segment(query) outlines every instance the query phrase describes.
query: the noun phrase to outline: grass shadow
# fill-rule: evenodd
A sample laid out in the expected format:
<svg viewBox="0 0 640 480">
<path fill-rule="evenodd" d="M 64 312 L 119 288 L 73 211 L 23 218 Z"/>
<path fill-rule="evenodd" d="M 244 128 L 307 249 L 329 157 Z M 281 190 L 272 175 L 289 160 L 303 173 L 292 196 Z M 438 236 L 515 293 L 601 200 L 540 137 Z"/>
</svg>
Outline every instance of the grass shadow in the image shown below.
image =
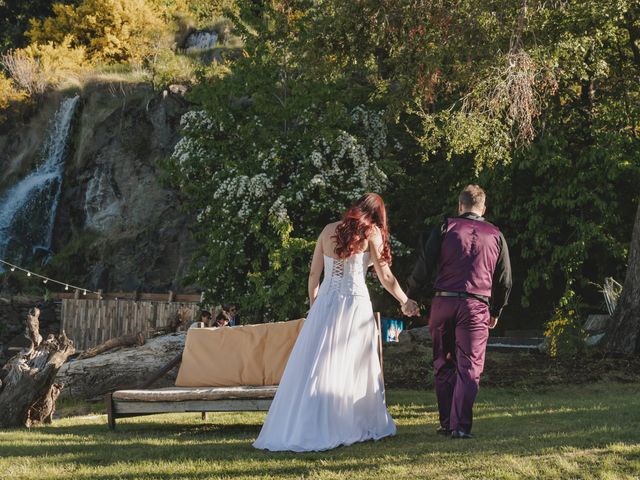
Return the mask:
<svg viewBox="0 0 640 480">
<path fill-rule="evenodd" d="M 640 422 L 640 401 L 633 386 L 617 386 L 612 389 L 555 389 L 523 395 L 517 391 L 498 389 L 489 390 L 478 400 L 474 428 L 477 438 L 471 441 L 456 441 L 435 434 L 437 411 L 432 402 L 434 396 L 419 392 L 392 392 L 388 405 L 398 425 L 398 435 L 375 442 L 366 442 L 325 452 L 297 454 L 289 452 L 275 453 L 255 450 L 251 445 L 259 432 L 264 415 L 259 413 L 210 414 L 210 422 L 202 422 L 196 414 L 174 414 L 123 420 L 113 432 L 107 429 L 105 417 L 68 419 L 53 425 L 30 430 L 0 431 L 0 447 L 4 457 L 18 464 L 30 462 L 34 458 L 52 459 L 59 468 L 73 470 L 75 478 L 209 478 L 297 477 L 316 476 L 321 472 L 329 478 L 343 477 L 370 478 L 401 478 L 415 469 L 436 477 L 452 467 L 458 476 L 465 472 L 474 479 L 473 469 L 494 468 L 487 459 L 499 459 L 520 475 L 511 478 L 537 478 L 543 466 L 559 476 L 572 476 L 571 464 L 586 465 L 596 472 L 608 465 L 619 465 L 620 471 L 640 472 L 640 435 L 636 427 Z"/>
</svg>

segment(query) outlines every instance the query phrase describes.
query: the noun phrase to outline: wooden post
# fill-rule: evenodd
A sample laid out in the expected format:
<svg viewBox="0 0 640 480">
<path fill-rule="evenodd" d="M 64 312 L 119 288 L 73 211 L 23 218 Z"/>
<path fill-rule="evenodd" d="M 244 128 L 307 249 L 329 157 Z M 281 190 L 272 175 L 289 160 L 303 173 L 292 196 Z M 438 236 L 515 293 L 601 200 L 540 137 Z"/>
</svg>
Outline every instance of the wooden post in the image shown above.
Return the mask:
<svg viewBox="0 0 640 480">
<path fill-rule="evenodd" d="M 174 301 L 174 292 L 170 290 L 169 289 L 168 296 L 168 302 L 170 303 Z"/>
<path fill-rule="evenodd" d="M 383 391 L 383 395 L 386 402 L 386 393 L 384 385 L 384 373 L 383 360 L 382 339 L 381 320 L 381 316 L 380 312 L 375 312 L 374 314 L 377 326 L 378 336 L 378 351 L 381 370 L 381 374 Z"/>
<path fill-rule="evenodd" d="M 106 408 L 107 412 L 108 420 L 108 426 L 110 430 L 115 430 L 115 423 L 116 419 L 114 413 L 114 407 L 113 403 L 112 394 L 108 393 L 105 397 Z"/>
<path fill-rule="evenodd" d="M 203 322 L 197 321 L 190 327 L 193 328 L 204 328 L 205 326 L 205 324 Z M 201 414 L 201 419 L 204 421 L 208 421 L 208 412 L 206 411 L 202 411 Z"/>
</svg>

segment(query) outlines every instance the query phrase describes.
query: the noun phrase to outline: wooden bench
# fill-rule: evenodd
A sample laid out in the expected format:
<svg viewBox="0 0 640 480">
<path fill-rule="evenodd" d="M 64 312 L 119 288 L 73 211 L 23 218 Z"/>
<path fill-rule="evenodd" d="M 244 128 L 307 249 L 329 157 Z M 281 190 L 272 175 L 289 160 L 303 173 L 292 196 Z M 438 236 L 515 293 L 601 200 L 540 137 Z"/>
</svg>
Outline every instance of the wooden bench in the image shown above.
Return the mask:
<svg viewBox="0 0 640 480">
<path fill-rule="evenodd" d="M 116 419 L 130 417 L 166 413 L 191 412 L 201 412 L 203 419 L 207 419 L 207 412 L 238 411 L 268 411 L 277 390 L 277 385 L 259 386 L 195 387 L 171 387 L 151 389 L 152 384 L 179 364 L 183 358 L 181 353 L 163 367 L 138 389 L 120 390 L 107 394 L 105 398 L 109 429 L 115 429 Z M 381 337 L 380 314 L 376 312 L 375 317 L 377 323 L 379 354 L 380 363 L 382 367 L 382 342 Z"/>
<path fill-rule="evenodd" d="M 108 394 L 106 399 L 109 429 L 115 429 L 116 418 L 120 418 L 165 413 L 190 412 L 201 412 L 206 420 L 206 412 L 235 411 L 268 411 L 278 386 L 268 386 L 266 387 L 222 387 L 200 388 L 171 387 L 147 390 L 121 390 Z"/>
</svg>

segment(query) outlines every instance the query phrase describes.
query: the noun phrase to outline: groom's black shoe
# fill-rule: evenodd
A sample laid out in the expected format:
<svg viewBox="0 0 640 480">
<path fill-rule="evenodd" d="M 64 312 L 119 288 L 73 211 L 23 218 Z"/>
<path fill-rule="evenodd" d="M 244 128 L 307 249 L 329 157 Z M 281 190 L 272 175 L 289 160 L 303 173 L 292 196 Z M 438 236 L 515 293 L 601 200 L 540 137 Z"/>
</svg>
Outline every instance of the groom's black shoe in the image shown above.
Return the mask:
<svg viewBox="0 0 640 480">
<path fill-rule="evenodd" d="M 452 431 L 449 429 L 441 426 L 436 429 L 436 433 L 440 435 L 449 436 L 452 434 Z"/>
<path fill-rule="evenodd" d="M 460 430 L 455 430 L 451 432 L 451 438 L 454 439 L 473 439 L 474 437 L 472 434 L 464 432 Z"/>
</svg>

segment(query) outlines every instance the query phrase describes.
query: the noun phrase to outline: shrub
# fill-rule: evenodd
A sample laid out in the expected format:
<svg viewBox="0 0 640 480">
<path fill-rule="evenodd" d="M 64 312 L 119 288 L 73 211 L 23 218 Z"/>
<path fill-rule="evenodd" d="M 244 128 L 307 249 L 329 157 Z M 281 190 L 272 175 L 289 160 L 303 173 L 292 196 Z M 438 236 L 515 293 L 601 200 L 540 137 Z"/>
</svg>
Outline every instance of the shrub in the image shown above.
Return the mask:
<svg viewBox="0 0 640 480">
<path fill-rule="evenodd" d="M 151 79 L 154 88 L 162 88 L 172 83 L 182 83 L 191 84 L 195 82 L 196 76 L 196 64 L 194 60 L 188 56 L 180 55 L 169 49 L 161 49 L 149 62 L 147 67 L 150 71 Z"/>
<path fill-rule="evenodd" d="M 167 30 L 162 20 L 160 10 L 143 0 L 83 0 L 76 6 L 60 4 L 55 4 L 53 8 L 54 15 L 42 21 L 35 19 L 31 21 L 31 27 L 26 34 L 34 43 L 50 43 L 59 44 L 70 37 L 72 47 L 85 47 L 89 58 L 109 62 L 142 61 L 147 57 L 154 46 L 162 42 Z"/>
<path fill-rule="evenodd" d="M 23 100 L 26 96 L 25 92 L 17 89 L 13 81 L 0 72 L 0 124 L 6 120 L 6 112 L 10 107 L 13 102 L 17 102 Z"/>
<path fill-rule="evenodd" d="M 185 193 L 189 207 L 198 211 L 196 232 L 202 244 L 191 280 L 206 286 L 207 298 L 229 298 L 242 304 L 244 310 L 259 320 L 298 318 L 304 314 L 307 289 L 305 279 L 317 236 L 325 222 L 338 219 L 344 208 L 366 191 L 382 191 L 388 180 L 383 167 L 388 147 L 388 136 L 382 113 L 372 105 L 352 106 L 334 101 L 332 89 L 323 93 L 330 98 L 312 97 L 306 93 L 321 90 L 313 85 L 291 89 L 289 101 L 306 104 L 297 115 L 289 117 L 289 110 L 260 86 L 254 85 L 252 101 L 243 108 L 219 103 L 206 110 L 188 112 L 182 117 L 183 137 L 176 146 L 168 168 L 171 181 Z M 228 86 L 236 85 L 230 78 Z"/>
<path fill-rule="evenodd" d="M 74 48 L 70 46 L 71 40 L 68 36 L 59 45 L 52 42 L 44 44 L 35 43 L 23 49 L 13 50 L 2 56 L 2 62 L 10 73 L 15 83 L 32 95 L 42 93 L 50 87 L 56 87 L 65 82 L 78 77 L 86 66 L 85 51 L 83 47 Z"/>
<path fill-rule="evenodd" d="M 30 95 L 43 93 L 47 85 L 43 83 L 36 60 L 27 54 L 24 49 L 10 51 L 2 56 L 2 63 L 12 77 L 13 81 L 23 89 Z"/>
<path fill-rule="evenodd" d="M 232 0 L 189 0 L 186 6 L 190 14 L 193 15 L 201 27 L 212 19 L 224 15 L 228 11 L 237 11 L 236 1 Z"/>
<path fill-rule="evenodd" d="M 544 334 L 547 341 L 548 351 L 551 357 L 556 358 L 564 358 L 573 356 L 583 350 L 585 343 L 585 333 L 580 324 L 579 305 L 579 300 L 574 291 L 569 289 L 565 293 L 556 309 L 552 318 L 546 325 L 547 328 Z"/>
</svg>

